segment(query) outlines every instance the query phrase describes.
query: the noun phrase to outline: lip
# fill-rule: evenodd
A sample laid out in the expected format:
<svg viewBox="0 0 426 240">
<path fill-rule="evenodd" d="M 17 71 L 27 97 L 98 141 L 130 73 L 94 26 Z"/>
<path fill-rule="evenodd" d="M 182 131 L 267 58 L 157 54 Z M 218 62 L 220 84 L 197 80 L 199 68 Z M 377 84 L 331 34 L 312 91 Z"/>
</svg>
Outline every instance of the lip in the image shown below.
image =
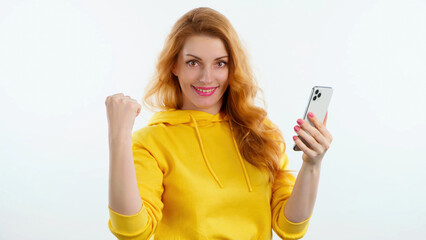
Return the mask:
<svg viewBox="0 0 426 240">
<path fill-rule="evenodd" d="M 218 87 L 196 87 L 196 88 L 204 90 L 210 90 L 211 89 L 216 88 Z M 195 87 L 195 86 L 194 85 L 194 87 Z"/>
<path fill-rule="evenodd" d="M 197 94 L 201 96 L 211 96 L 215 92 L 218 87 L 198 87 L 192 86 L 192 87 Z M 210 92 L 202 92 L 198 90 L 197 91 L 197 87 L 199 89 L 206 90 L 208 90 L 215 89 Z"/>
</svg>

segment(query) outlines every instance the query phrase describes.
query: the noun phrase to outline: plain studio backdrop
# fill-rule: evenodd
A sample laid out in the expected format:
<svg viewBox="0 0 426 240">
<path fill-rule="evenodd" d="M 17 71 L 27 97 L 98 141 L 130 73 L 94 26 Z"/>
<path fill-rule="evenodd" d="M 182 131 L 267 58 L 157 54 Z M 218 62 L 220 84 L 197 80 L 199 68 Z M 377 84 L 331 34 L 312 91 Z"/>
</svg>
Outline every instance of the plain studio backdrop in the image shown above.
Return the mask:
<svg viewBox="0 0 426 240">
<path fill-rule="evenodd" d="M 299 170 L 302 163 L 302 153 L 293 151 L 293 127 L 304 112 L 312 85 L 331 86 L 335 91 L 329 107 L 328 129 L 335 138 L 323 161 L 317 201 L 308 231 L 304 239 L 425 239 L 426 159 L 425 155 L 426 113 L 426 1 L 379 1 L 375 0 L 345 1 L 340 0 L 310 1 L 107 1 L 62 0 L 38 1 L 2 0 L 0 4 L 0 102 L 1 106 L 0 139 L 0 239 L 114 239 L 108 228 L 108 182 L 109 170 L 108 130 L 105 100 L 108 95 L 122 93 L 140 101 L 147 82 L 153 74 L 157 57 L 171 28 L 178 18 L 191 9 L 202 6 L 212 7 L 225 15 L 236 29 L 247 50 L 259 84 L 263 90 L 269 116 L 283 132 L 292 169 Z M 144 127 L 152 113 L 144 109 L 135 121 L 134 130 Z"/>
</svg>

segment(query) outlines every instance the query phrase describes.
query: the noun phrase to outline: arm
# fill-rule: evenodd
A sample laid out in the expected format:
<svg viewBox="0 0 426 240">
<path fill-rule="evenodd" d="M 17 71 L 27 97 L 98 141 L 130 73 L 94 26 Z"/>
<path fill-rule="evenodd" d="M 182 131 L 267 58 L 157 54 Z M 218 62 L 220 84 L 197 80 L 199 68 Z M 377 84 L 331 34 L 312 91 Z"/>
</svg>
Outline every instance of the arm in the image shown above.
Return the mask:
<svg viewBox="0 0 426 240">
<path fill-rule="evenodd" d="M 304 138 L 310 147 L 307 147 L 298 137 L 294 136 L 293 138 L 298 146 L 304 153 L 302 157 L 303 163 L 295 184 L 291 195 L 285 207 L 285 215 L 290 221 L 297 222 L 303 221 L 309 218 L 312 214 L 316 199 L 320 175 L 321 164 L 322 160 L 332 141 L 332 136 L 325 127 L 328 113 L 325 118 L 324 123 L 320 123 L 318 119 L 311 112 L 308 116 L 314 125 L 314 127 L 300 119 L 297 121 L 300 126 L 295 126 L 294 130 Z M 307 134 L 308 131 L 310 135 Z"/>
<path fill-rule="evenodd" d="M 318 188 L 320 173 L 320 166 L 315 166 L 303 163 L 301 168 L 298 174 L 295 184 L 290 197 L 287 202 L 285 206 L 285 216 L 289 221 L 297 223 L 308 219 L 312 215 L 316 199 Z"/>
<path fill-rule="evenodd" d="M 137 185 L 134 163 L 133 162 L 131 137 L 124 134 L 122 136 L 109 139 L 110 158 L 109 179 L 109 207 L 116 212 L 125 215 L 132 215 L 138 213 L 142 207 L 142 202 Z"/>
<path fill-rule="evenodd" d="M 281 161 L 280 170 L 277 174 L 272 190 L 271 208 L 272 212 L 272 226 L 274 230 L 281 239 L 299 239 L 303 237 L 307 231 L 309 224 L 309 218 L 302 221 L 294 221 L 293 219 L 289 220 L 284 212 L 291 196 L 292 196 L 293 200 L 295 195 L 293 191 L 296 185 L 296 178 L 292 172 L 294 171 L 288 169 L 289 160 L 285 152 L 285 146 L 283 149 L 284 152 Z M 297 181 L 300 182 L 300 177 L 302 173 L 299 173 L 298 179 Z M 298 210 L 293 207 L 292 208 L 294 210 Z"/>
<path fill-rule="evenodd" d="M 315 204 L 318 187 L 320 172 L 321 161 L 332 140 L 331 136 L 325 128 L 327 116 L 324 122 L 324 125 L 319 123 L 315 117 L 310 117 L 316 128 L 312 127 L 309 123 L 300 122 L 301 129 L 295 128 L 295 131 L 309 143 L 312 149 L 308 148 L 300 139 L 294 138 L 296 143 L 303 152 L 303 163 L 296 180 L 288 169 L 288 158 L 285 152 L 285 146 L 283 146 L 284 153 L 281 162 L 280 170 L 276 178 L 276 182 L 273 186 L 271 207 L 272 209 L 272 226 L 276 233 L 283 239 L 301 239 L 305 234 L 309 225 L 309 221 Z M 305 130 L 309 132 L 313 137 L 306 134 Z"/>
<path fill-rule="evenodd" d="M 111 158 L 115 157 L 120 158 L 115 162 L 111 162 L 110 173 L 110 200 L 109 211 L 110 219 L 108 222 L 109 229 L 118 239 L 123 240 L 131 239 L 138 240 L 143 240 L 150 239 L 155 232 L 162 215 L 163 204 L 161 200 L 163 190 L 163 173 L 158 164 L 157 160 L 141 141 L 149 142 L 145 136 L 141 136 L 140 132 L 127 138 L 123 138 L 123 141 L 112 141 Z M 123 159 L 129 162 L 119 161 Z"/>
</svg>

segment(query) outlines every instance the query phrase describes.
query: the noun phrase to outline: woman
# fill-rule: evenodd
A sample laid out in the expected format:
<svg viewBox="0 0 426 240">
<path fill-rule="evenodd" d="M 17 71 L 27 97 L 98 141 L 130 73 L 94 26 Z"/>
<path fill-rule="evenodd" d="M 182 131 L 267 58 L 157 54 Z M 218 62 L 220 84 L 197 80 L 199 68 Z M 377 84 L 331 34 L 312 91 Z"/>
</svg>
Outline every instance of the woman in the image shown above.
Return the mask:
<svg viewBox="0 0 426 240">
<path fill-rule="evenodd" d="M 255 106 L 254 102 L 258 89 L 236 32 L 226 18 L 216 11 L 209 8 L 197 8 L 188 12 L 177 21 L 167 39 L 158 61 L 156 75 L 144 96 L 144 103 L 149 107 L 164 110 L 154 113 L 147 126 L 132 133 L 135 116 L 139 114 L 141 107 L 135 100 L 121 93 L 106 97 L 109 128 L 110 160 L 109 205 L 110 218 L 109 229 L 119 239 L 188 239 L 272 239 L 272 228 L 282 239 L 299 239 L 306 233 L 315 202 L 322 158 L 329 147 L 332 137 L 323 124 L 314 116 L 309 116 L 315 127 L 299 119 L 294 129 L 302 137 L 306 139 L 312 148 L 308 148 L 299 138 L 293 138 L 303 152 L 303 164 L 296 179 L 287 171 L 288 159 L 284 149 L 286 145 L 279 129 L 267 119 L 265 109 Z"/>
</svg>

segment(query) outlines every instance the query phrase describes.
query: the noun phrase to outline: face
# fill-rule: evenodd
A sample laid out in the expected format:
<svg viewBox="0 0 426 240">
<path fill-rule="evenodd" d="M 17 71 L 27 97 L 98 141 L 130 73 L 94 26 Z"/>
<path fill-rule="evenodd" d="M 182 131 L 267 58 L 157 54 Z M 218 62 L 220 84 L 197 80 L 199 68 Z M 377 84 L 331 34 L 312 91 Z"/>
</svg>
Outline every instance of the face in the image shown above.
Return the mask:
<svg viewBox="0 0 426 240">
<path fill-rule="evenodd" d="M 183 104 L 182 109 L 203 111 L 212 114 L 217 114 L 220 110 L 222 103 L 222 97 L 228 85 L 228 54 L 221 39 L 203 35 L 195 35 L 187 38 L 182 49 L 179 54 L 177 61 L 172 71 L 178 78 L 182 90 L 183 98 Z"/>
</svg>

